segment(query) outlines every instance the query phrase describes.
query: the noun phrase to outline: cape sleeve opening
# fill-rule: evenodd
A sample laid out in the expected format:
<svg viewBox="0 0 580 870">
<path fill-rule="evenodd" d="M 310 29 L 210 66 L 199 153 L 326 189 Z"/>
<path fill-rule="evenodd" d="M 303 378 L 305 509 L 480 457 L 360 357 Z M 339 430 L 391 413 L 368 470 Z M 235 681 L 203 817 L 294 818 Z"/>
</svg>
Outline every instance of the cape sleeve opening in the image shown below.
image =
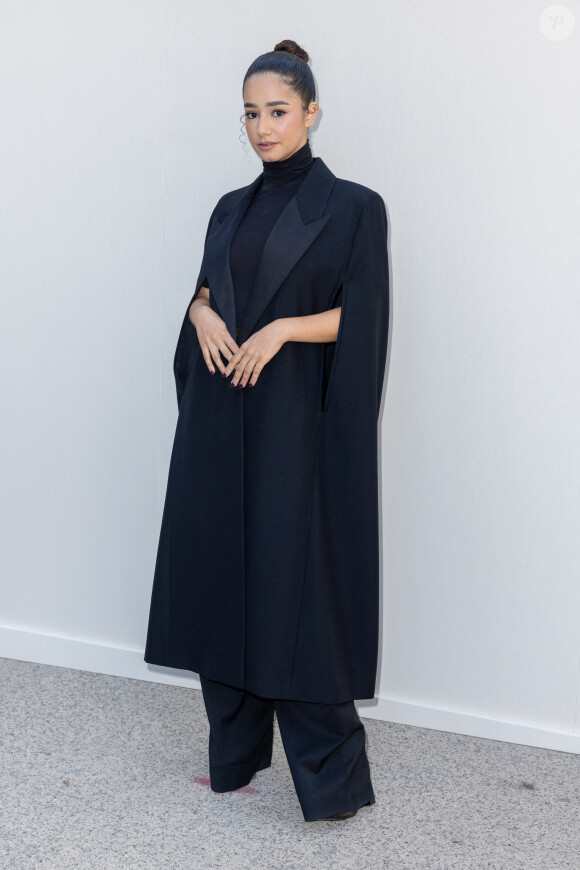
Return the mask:
<svg viewBox="0 0 580 870">
<path fill-rule="evenodd" d="M 341 310 L 336 341 L 326 343 L 324 347 L 324 352 L 322 378 L 320 401 L 320 406 L 322 413 L 326 413 L 329 404 L 333 382 L 341 345 L 341 339 L 344 326 L 346 303 L 346 289 L 342 281 L 329 308 L 332 309 L 340 306 Z"/>
<path fill-rule="evenodd" d="M 203 256 L 200 269 L 193 294 L 187 305 L 183 319 L 174 355 L 173 367 L 176 390 L 178 410 L 180 409 L 181 401 L 192 360 L 196 347 L 196 340 L 195 328 L 189 318 L 189 308 L 198 294 L 202 286 L 209 286 L 208 281 L 205 258 L 207 242 L 213 222 L 217 219 L 216 214 L 219 202 L 210 215 L 205 235 Z"/>
</svg>

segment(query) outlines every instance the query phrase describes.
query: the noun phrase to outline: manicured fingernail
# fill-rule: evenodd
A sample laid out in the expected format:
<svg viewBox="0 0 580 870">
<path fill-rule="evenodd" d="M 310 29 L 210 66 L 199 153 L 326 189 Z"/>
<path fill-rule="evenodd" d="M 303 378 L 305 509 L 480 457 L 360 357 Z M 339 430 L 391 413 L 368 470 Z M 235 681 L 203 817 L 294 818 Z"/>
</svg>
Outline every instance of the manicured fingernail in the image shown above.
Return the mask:
<svg viewBox="0 0 580 870">
<path fill-rule="evenodd" d="M 250 382 L 249 385 L 251 387 L 252 387 L 256 384 L 254 382 Z"/>
<path fill-rule="evenodd" d="M 227 377 L 227 375 L 225 371 L 223 373 L 222 371 L 221 377 L 223 378 Z"/>
<path fill-rule="evenodd" d="M 236 385 L 235 383 L 231 382 L 230 385 L 230 389 L 234 388 Z"/>
<path fill-rule="evenodd" d="M 215 374 L 215 370 L 210 370 L 211 374 L 213 375 Z"/>
<path fill-rule="evenodd" d="M 238 388 L 243 388 L 243 384 L 241 382 L 238 384 Z"/>
</svg>

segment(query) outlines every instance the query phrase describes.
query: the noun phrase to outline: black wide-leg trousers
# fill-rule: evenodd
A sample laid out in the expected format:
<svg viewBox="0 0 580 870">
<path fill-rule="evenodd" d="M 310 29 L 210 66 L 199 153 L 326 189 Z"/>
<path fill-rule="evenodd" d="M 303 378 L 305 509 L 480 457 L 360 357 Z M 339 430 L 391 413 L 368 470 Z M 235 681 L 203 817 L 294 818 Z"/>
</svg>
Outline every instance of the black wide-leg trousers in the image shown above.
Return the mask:
<svg viewBox="0 0 580 870">
<path fill-rule="evenodd" d="M 256 772 L 270 766 L 272 757 L 274 718 L 276 714 L 284 749 L 305 821 L 311 821 L 355 809 L 375 801 L 365 747 L 365 731 L 353 701 L 335 704 L 318 703 L 266 698 L 210 679 L 200 674 L 203 697 L 210 726 L 209 747 L 210 782 L 212 790 L 218 792 L 232 791 L 247 785 Z"/>
</svg>

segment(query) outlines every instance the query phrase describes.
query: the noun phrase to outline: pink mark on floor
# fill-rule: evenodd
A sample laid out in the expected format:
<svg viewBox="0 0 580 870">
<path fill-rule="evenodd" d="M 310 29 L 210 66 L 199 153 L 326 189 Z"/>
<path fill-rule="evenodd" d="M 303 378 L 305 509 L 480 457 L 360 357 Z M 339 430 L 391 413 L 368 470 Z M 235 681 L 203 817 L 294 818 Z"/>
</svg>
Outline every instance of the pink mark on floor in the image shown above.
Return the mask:
<svg viewBox="0 0 580 870">
<path fill-rule="evenodd" d="M 211 782 L 209 777 L 201 776 L 196 776 L 191 778 L 193 782 L 210 788 Z M 250 785 L 246 785 L 234 791 L 249 794 L 258 794 L 260 790 Z"/>
<path fill-rule="evenodd" d="M 210 777 L 196 776 L 190 779 L 197 784 L 203 785 L 209 787 L 210 785 Z"/>
</svg>

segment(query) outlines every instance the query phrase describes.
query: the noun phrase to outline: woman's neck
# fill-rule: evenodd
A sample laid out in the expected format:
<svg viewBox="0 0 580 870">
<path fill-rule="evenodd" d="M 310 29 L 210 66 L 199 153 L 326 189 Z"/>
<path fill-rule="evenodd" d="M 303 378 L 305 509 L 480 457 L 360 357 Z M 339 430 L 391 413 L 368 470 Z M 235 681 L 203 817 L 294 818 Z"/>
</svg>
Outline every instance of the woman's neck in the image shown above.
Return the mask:
<svg viewBox="0 0 580 870">
<path fill-rule="evenodd" d="M 262 161 L 263 165 L 263 182 L 269 187 L 283 184 L 296 179 L 302 175 L 308 168 L 314 159 L 311 150 L 308 138 L 305 144 L 290 156 L 281 160 L 268 162 Z"/>
</svg>

